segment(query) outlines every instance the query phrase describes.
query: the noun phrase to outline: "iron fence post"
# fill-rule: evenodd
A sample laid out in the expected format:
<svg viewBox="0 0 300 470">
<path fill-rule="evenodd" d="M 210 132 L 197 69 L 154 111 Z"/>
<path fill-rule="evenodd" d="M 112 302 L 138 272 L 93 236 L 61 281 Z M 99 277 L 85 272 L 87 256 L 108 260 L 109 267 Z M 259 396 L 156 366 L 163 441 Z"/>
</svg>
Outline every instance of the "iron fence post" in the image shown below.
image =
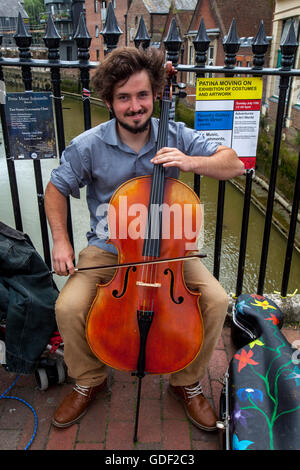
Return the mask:
<svg viewBox="0 0 300 470">
<path fill-rule="evenodd" d="M 82 90 L 83 107 L 84 117 L 84 124 L 85 130 L 91 129 L 91 119 L 90 98 L 89 81 L 90 83 L 89 69 L 88 64 L 90 55 L 89 54 L 89 49 L 91 41 L 91 36 L 90 36 L 86 26 L 84 14 L 82 11 L 79 18 L 78 26 L 74 38 L 76 42 L 78 50 L 78 57 L 80 64 L 80 78 Z"/>
<path fill-rule="evenodd" d="M 226 181 L 220 181 L 219 184 L 218 198 L 217 209 L 216 232 L 215 240 L 214 259 L 214 276 L 219 280 L 221 252 L 222 238 L 223 224 L 224 208 Z M 224 62 L 225 64 L 224 69 L 233 69 L 236 62 L 236 55 L 239 49 L 240 45 L 240 40 L 237 34 L 235 21 L 233 18 L 227 37 L 223 41 L 223 46 L 225 54 L 225 58 Z M 225 76 L 233 76 L 233 73 L 226 73 Z"/>
<path fill-rule="evenodd" d="M 62 107 L 61 84 L 60 69 L 59 65 L 60 61 L 59 47 L 61 38 L 58 33 L 56 29 L 51 15 L 49 15 L 46 29 L 44 38 L 43 39 L 46 46 L 48 50 L 48 57 L 49 63 L 56 64 L 58 65 L 55 67 L 51 67 L 50 73 L 53 92 L 54 105 L 56 121 L 57 125 L 57 135 L 59 155 L 62 153 L 65 147 L 65 140 L 63 118 Z"/>
<path fill-rule="evenodd" d="M 55 27 L 53 20 L 52 15 L 49 15 L 45 35 L 43 39 L 45 44 L 48 49 L 48 57 L 49 63 L 56 64 L 58 65 L 50 69 L 53 94 L 54 106 L 56 122 L 57 142 L 58 146 L 59 160 L 63 151 L 65 148 L 65 141 L 64 126 L 62 104 L 61 85 L 60 66 L 60 60 L 59 47 L 61 39 Z M 67 201 L 67 229 L 70 242 L 74 250 L 74 241 L 72 223 L 70 199 L 68 196 Z"/>
<path fill-rule="evenodd" d="M 286 97 L 290 79 L 289 75 L 281 75 L 280 79 L 278 105 L 276 120 L 275 132 L 270 177 L 265 223 L 261 256 L 257 293 L 263 295 L 269 244 L 273 209 L 278 163 L 280 148 Z M 291 23 L 288 33 L 286 37 L 280 46 L 282 53 L 282 70 L 290 70 L 292 66 L 294 55 L 298 46 L 296 39 L 293 23 Z"/>
<path fill-rule="evenodd" d="M 17 25 L 17 30 L 14 36 L 16 44 L 19 50 L 19 57 L 30 64 L 21 66 L 22 70 L 22 75 L 25 91 L 32 91 L 32 73 L 30 63 L 32 59 L 31 56 L 30 47 L 32 39 L 25 26 L 21 14 L 19 13 Z M 34 159 L 33 163 L 35 178 L 40 224 L 42 236 L 42 242 L 45 262 L 51 270 L 51 259 L 47 220 L 44 205 L 44 193 L 41 167 L 41 163 L 39 159 Z"/>
<path fill-rule="evenodd" d="M 244 276 L 246 252 L 250 210 L 251 202 L 251 198 L 252 182 L 255 170 L 253 169 L 246 170 L 246 177 L 244 195 L 244 201 L 242 221 L 240 241 L 240 245 L 238 265 L 236 289 L 236 296 L 238 297 L 242 293 L 242 289 Z M 263 68 L 266 53 L 268 46 L 268 41 L 265 34 L 263 21 L 261 21 L 257 34 L 252 43 L 253 59 L 253 68 L 260 70 Z"/>
<path fill-rule="evenodd" d="M 100 34 L 103 36 L 104 42 L 106 44 L 107 48 L 104 52 L 105 56 L 106 55 L 113 51 L 117 46 L 119 40 L 119 36 L 123 34 L 117 22 L 112 4 L 110 1 L 107 11 L 107 15 L 104 27 Z M 113 111 L 109 110 L 110 120 L 114 117 Z"/>
<path fill-rule="evenodd" d="M 206 63 L 207 57 L 207 52 L 209 47 L 210 41 L 207 34 L 204 20 L 202 17 L 200 23 L 197 34 L 193 43 L 195 51 L 195 62 L 198 67 L 204 68 Z M 196 194 L 200 197 L 200 175 L 194 173 L 194 190 Z M 205 77 L 205 73 L 196 72 L 196 81 L 198 77 Z M 196 82 L 196 88 L 197 86 L 197 80 Z"/>
<path fill-rule="evenodd" d="M 177 27 L 175 18 L 173 17 L 169 28 L 167 36 L 164 41 L 164 45 L 166 50 L 166 60 L 171 61 L 174 68 L 178 64 L 179 58 L 179 54 L 182 42 L 179 32 Z M 169 112 L 169 120 L 175 120 L 175 111 L 176 101 L 175 92 L 177 79 L 175 74 L 172 78 L 172 91 L 173 89 L 172 101 Z"/>
<path fill-rule="evenodd" d="M 7 167 L 10 186 L 12 202 L 14 214 L 15 226 L 18 231 L 23 231 L 23 227 L 21 213 L 19 195 L 16 175 L 14 161 L 11 155 L 6 115 L 5 108 L 5 103 L 1 101 L 0 104 L 0 114 L 2 126 L 3 136 L 6 158 Z M 0 62 L 0 81 L 4 82 L 3 68 Z M 2 45 L 2 41 L 3 37 L 0 35 L 0 46 Z M 2 53 L 0 50 L 0 61 L 2 60 Z"/>
</svg>

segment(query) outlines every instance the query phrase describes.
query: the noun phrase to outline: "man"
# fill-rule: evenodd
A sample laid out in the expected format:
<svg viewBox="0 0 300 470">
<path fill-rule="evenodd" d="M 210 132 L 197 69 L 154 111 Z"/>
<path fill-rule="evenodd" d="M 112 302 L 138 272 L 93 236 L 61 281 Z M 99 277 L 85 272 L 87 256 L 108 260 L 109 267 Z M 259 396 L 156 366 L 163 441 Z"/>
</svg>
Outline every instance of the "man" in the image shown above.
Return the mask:
<svg viewBox="0 0 300 470">
<path fill-rule="evenodd" d="M 116 264 L 118 260 L 115 246 L 104 242 L 108 238 L 105 215 L 98 208 L 108 203 L 114 191 L 124 182 L 134 177 L 152 174 L 154 164 L 163 163 L 167 176 L 178 178 L 179 171 L 189 171 L 219 179 L 226 179 L 242 174 L 244 169 L 235 152 L 231 149 L 208 142 L 197 132 L 187 128 L 181 123 L 169 122 L 168 146 L 155 153 L 158 125 L 158 120 L 152 117 L 154 102 L 164 83 L 165 76 L 163 55 L 153 47 L 145 51 L 127 47 L 117 49 L 108 55 L 95 72 L 93 82 L 95 88 L 115 117 L 111 120 L 85 132 L 73 140 L 63 153 L 60 167 L 53 171 L 45 194 L 45 206 L 53 237 L 53 267 L 58 275 L 71 275 L 62 290 L 56 304 L 56 316 L 59 329 L 64 342 L 64 356 L 69 375 L 74 378 L 76 383 L 71 394 L 65 398 L 55 414 L 53 424 L 58 427 L 67 427 L 78 421 L 87 410 L 90 402 L 106 383 L 106 367 L 90 350 L 85 337 L 85 322 L 91 304 L 96 294 L 96 284 L 109 282 L 114 273 L 113 269 L 81 271 L 74 273 L 74 253 L 68 238 L 66 226 L 67 205 L 66 196 L 80 197 L 80 187 L 87 186 L 87 202 L 90 213 L 91 229 L 87 234 L 88 246 L 79 253 L 78 267 Z M 203 394 L 200 383 L 222 329 L 227 310 L 228 298 L 222 287 L 198 259 L 184 261 L 184 277 L 188 288 L 201 292 L 200 305 L 205 329 L 204 342 L 200 352 L 194 361 L 183 370 L 170 375 L 170 392 L 183 403 L 188 418 L 199 428 L 210 431 L 216 429 L 216 415 Z"/>
</svg>

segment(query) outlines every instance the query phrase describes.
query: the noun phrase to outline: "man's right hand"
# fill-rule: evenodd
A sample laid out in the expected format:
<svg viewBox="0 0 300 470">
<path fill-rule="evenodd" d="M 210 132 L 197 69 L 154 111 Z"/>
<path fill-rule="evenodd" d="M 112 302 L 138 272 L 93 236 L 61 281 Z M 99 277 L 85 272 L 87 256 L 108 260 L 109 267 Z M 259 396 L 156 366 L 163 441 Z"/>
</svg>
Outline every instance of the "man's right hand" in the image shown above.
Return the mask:
<svg viewBox="0 0 300 470">
<path fill-rule="evenodd" d="M 71 243 L 66 239 L 54 242 L 52 253 L 53 267 L 55 273 L 62 276 L 73 275 L 75 271 L 74 264 L 73 262 L 75 258 L 74 252 Z"/>
</svg>

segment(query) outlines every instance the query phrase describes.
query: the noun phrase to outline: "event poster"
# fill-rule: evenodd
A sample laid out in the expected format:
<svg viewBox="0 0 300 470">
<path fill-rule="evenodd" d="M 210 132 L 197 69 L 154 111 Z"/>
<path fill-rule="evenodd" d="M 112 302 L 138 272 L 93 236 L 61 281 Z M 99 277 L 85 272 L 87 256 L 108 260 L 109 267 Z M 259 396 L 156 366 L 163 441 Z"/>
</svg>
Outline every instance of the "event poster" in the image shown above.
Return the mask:
<svg viewBox="0 0 300 470">
<path fill-rule="evenodd" d="M 207 139 L 229 147 L 233 148 L 244 164 L 246 169 L 254 168 L 255 166 L 257 143 L 258 138 L 262 91 L 263 85 L 261 77 L 226 77 L 222 78 L 198 78 L 197 81 L 195 123 L 195 129 L 204 133 Z"/>
<path fill-rule="evenodd" d="M 10 149 L 10 156 L 17 160 L 28 159 L 41 159 L 56 158 L 57 153 L 56 149 L 55 126 L 53 112 L 52 96 L 50 92 L 24 92 L 20 93 L 6 93 L 6 99 L 5 106 L 8 129 Z"/>
</svg>

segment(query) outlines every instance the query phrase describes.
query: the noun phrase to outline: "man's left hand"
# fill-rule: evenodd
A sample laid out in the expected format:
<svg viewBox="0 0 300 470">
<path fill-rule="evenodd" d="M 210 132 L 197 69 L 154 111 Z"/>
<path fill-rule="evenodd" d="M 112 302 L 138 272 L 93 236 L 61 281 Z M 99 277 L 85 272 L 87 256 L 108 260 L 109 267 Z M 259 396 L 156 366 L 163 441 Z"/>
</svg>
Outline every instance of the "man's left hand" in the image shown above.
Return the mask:
<svg viewBox="0 0 300 470">
<path fill-rule="evenodd" d="M 170 167 L 174 166 L 179 168 L 183 172 L 193 171 L 193 157 L 188 156 L 183 153 L 176 148 L 164 147 L 159 150 L 153 159 L 151 159 L 151 163 L 157 164 L 161 164 L 165 167 Z"/>
</svg>

